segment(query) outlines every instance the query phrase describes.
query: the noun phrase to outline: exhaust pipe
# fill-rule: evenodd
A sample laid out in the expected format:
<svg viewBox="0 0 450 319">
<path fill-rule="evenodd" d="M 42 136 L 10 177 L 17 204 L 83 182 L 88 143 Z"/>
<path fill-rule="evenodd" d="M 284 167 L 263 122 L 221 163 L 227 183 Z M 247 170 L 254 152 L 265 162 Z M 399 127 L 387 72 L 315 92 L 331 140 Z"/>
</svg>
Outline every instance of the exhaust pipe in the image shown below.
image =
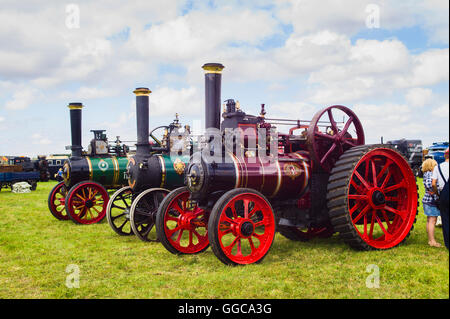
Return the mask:
<svg viewBox="0 0 450 319">
<path fill-rule="evenodd" d="M 71 134 L 71 144 L 70 148 L 72 152 L 72 157 L 82 157 L 82 112 L 83 104 L 78 102 L 76 103 L 70 103 L 68 106 L 70 110 Z"/>
<path fill-rule="evenodd" d="M 151 92 L 148 88 L 137 88 L 133 92 L 136 96 L 136 110 L 137 130 L 137 134 L 136 155 L 147 155 L 150 153 L 149 136 L 149 96 Z"/>
<path fill-rule="evenodd" d="M 208 63 L 201 66 L 205 72 L 205 129 L 213 128 L 220 129 L 221 101 L 221 74 L 224 67 L 222 64 L 216 63 Z"/>
</svg>

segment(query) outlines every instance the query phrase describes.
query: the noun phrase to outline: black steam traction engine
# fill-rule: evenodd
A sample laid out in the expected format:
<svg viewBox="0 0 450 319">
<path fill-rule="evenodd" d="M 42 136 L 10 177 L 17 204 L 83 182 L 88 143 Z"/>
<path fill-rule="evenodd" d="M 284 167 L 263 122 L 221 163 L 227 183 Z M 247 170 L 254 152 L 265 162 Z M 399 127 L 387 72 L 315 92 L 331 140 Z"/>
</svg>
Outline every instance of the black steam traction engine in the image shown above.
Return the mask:
<svg viewBox="0 0 450 319">
<path fill-rule="evenodd" d="M 120 188 L 127 183 L 126 169 L 128 161 L 127 154 L 130 148 L 122 143 L 118 137 L 114 144 L 109 144 L 104 130 L 92 130 L 94 137 L 89 144 L 87 153 L 82 151 L 81 136 L 82 103 L 69 103 L 70 114 L 72 143 L 70 147 L 72 151 L 71 157 L 63 163 L 63 175 L 64 181 L 57 184 L 51 191 L 48 198 L 48 207 L 53 216 L 60 220 L 71 220 L 79 224 L 91 224 L 99 222 L 105 217 L 109 197 L 108 190 Z"/>
<path fill-rule="evenodd" d="M 152 231 L 154 225 L 156 212 L 160 202 L 169 191 L 184 185 L 184 171 L 191 154 L 192 148 L 189 126 L 185 126 L 183 131 L 177 115 L 175 120 L 167 126 L 161 126 L 154 129 L 149 133 L 149 95 L 151 91 L 146 88 L 138 88 L 134 91 L 136 98 L 137 137 L 136 155 L 130 158 L 127 170 L 128 174 L 128 185 L 120 189 L 111 196 L 107 209 L 107 219 L 112 229 L 118 234 L 124 236 L 134 234 L 143 241 L 156 241 L 156 233 Z M 163 135 L 160 141 L 155 135 L 159 129 L 163 129 Z M 154 140 L 149 144 L 149 135 Z"/>
<path fill-rule="evenodd" d="M 416 218 L 418 196 L 414 175 L 405 159 L 395 150 L 385 145 L 365 145 L 363 128 L 356 115 L 346 107 L 337 105 L 326 108 L 316 113 L 311 121 L 272 119 L 265 118 L 264 105 L 259 116 L 248 115 L 239 109 L 233 100 L 228 100 L 220 125 L 220 93 L 222 64 L 205 64 L 206 106 L 206 127 L 215 128 L 219 133 L 205 135 L 206 144 L 202 151 L 194 153 L 186 169 L 186 187 L 178 188 L 167 195 L 160 205 L 156 219 L 156 229 L 159 240 L 173 254 L 192 254 L 204 251 L 210 244 L 215 255 L 225 264 L 247 264 L 259 262 L 266 256 L 272 244 L 276 230 L 291 240 L 305 240 L 317 236 L 329 237 L 336 231 L 352 247 L 359 250 L 386 249 L 399 245 L 409 235 Z M 275 125 L 287 124 L 292 126 L 288 134 L 276 133 L 274 138 Z M 232 128 L 238 132 L 228 139 L 226 132 Z M 270 150 L 275 142 L 279 148 L 274 153 Z"/>
</svg>

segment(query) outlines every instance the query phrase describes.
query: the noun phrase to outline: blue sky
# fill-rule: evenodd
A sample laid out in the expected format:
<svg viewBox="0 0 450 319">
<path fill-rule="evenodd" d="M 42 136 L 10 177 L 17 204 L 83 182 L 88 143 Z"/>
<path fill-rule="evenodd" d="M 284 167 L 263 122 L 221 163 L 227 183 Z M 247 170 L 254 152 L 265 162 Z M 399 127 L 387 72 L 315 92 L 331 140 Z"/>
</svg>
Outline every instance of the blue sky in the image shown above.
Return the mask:
<svg viewBox="0 0 450 319">
<path fill-rule="evenodd" d="M 307 0 L 215 1 L 136 1 L 108 0 L 64 2 L 53 0 L 47 2 L 2 0 L 0 14 L 0 155 L 29 155 L 62 153 L 70 142 L 68 102 L 81 102 L 86 106 L 83 110 L 83 143 L 85 148 L 91 137 L 90 129 L 106 129 L 111 141 L 119 134 L 123 140 L 136 140 L 133 88 L 144 86 L 154 91 L 150 97 L 150 127 L 168 124 L 178 112 L 183 123 L 190 124 L 203 119 L 204 92 L 201 65 L 207 62 L 219 62 L 225 65 L 223 76 L 222 99 L 238 99 L 243 109 L 249 113 L 258 113 L 260 103 L 265 103 L 268 116 L 309 119 L 321 108 L 336 104 L 349 106 L 362 121 L 367 143 L 377 143 L 382 135 L 385 140 L 403 138 L 422 139 L 426 146 L 436 141 L 448 141 L 449 123 L 449 31 L 448 1 L 435 0 L 379 1 L 352 0 L 318 1 Z"/>
</svg>

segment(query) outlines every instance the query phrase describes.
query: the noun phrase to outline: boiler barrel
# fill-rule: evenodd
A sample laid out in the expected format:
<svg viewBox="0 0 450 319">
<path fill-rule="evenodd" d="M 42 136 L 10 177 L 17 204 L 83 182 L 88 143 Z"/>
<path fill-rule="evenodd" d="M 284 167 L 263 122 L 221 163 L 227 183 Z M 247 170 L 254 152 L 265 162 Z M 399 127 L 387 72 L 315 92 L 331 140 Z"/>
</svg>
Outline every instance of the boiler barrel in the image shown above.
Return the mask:
<svg viewBox="0 0 450 319">
<path fill-rule="evenodd" d="M 97 157 L 90 157 L 86 156 L 79 159 L 71 159 L 65 162 L 64 167 L 64 179 L 67 187 L 71 187 L 79 182 L 88 180 L 97 182 L 108 188 L 116 188 L 127 184 L 127 173 L 128 157 L 105 157 L 101 158 Z"/>
<path fill-rule="evenodd" d="M 297 198 L 303 194 L 307 189 L 310 175 L 310 168 L 309 159 L 303 154 L 293 153 L 285 155 L 279 157 L 278 161 L 274 161 L 270 162 L 262 161 L 257 157 L 237 157 L 232 153 L 228 153 L 224 162 L 220 163 L 208 164 L 202 160 L 201 166 L 191 159 L 188 170 L 188 186 L 190 190 L 195 198 L 201 198 L 216 191 L 220 191 L 225 189 L 242 188 L 250 188 L 258 191 L 270 198 L 284 199 L 287 198 Z"/>
</svg>

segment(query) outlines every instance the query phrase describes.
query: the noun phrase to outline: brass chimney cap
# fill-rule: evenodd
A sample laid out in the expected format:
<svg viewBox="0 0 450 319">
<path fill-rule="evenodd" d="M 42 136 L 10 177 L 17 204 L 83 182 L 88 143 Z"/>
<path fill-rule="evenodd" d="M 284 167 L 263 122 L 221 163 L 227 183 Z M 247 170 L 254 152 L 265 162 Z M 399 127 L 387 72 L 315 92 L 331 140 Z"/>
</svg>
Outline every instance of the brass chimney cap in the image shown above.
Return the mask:
<svg viewBox="0 0 450 319">
<path fill-rule="evenodd" d="M 224 67 L 222 64 L 218 63 L 207 63 L 202 66 L 202 67 L 205 71 L 205 73 L 216 73 L 221 74 Z"/>
<path fill-rule="evenodd" d="M 137 88 L 132 92 L 137 96 L 149 96 L 151 92 L 148 88 L 144 88 L 143 87 L 139 88 Z"/>
<path fill-rule="evenodd" d="M 69 103 L 68 108 L 72 110 L 73 109 L 82 109 L 84 107 L 82 103 L 76 102 L 71 102 L 73 103 Z"/>
</svg>

